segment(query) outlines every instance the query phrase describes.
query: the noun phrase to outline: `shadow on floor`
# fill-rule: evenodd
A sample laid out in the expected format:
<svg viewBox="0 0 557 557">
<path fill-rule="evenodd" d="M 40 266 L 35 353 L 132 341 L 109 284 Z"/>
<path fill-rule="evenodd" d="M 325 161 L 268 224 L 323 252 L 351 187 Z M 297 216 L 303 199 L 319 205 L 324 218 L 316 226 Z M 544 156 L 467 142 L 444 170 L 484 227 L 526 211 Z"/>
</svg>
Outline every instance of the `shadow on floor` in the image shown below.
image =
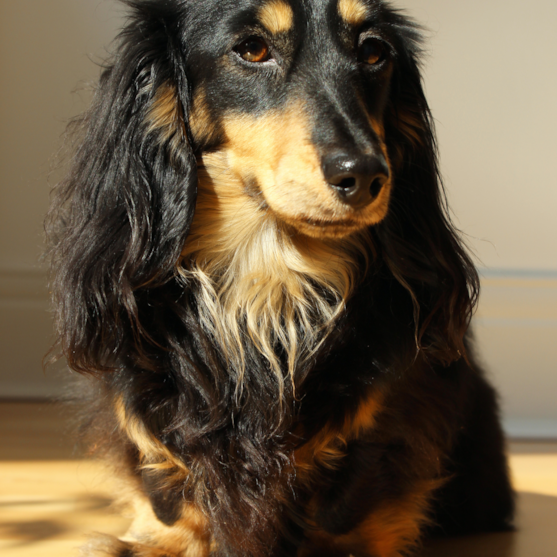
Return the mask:
<svg viewBox="0 0 557 557">
<path fill-rule="evenodd" d="M 517 532 L 488 534 L 430 542 L 424 550 L 420 553 L 420 557 L 555 557 L 557 553 L 557 498 L 531 493 L 520 493 L 518 503 Z M 34 546 L 38 548 L 39 543 L 51 540 L 71 537 L 83 533 L 84 525 L 102 515 L 112 514 L 110 498 L 96 496 L 83 497 L 54 500 L 15 500 L 2 502 L 0 506 L 5 516 L 22 516 L 21 520 L 0 521 L 0 538 L 12 540 L 10 547 Z M 91 525 L 90 532 L 95 529 Z"/>
<path fill-rule="evenodd" d="M 92 519 L 101 515 L 110 514 L 112 501 L 108 498 L 97 496 L 84 496 L 75 498 L 2 501 L 0 507 L 3 515 L 14 516 L 14 520 L 4 521 L 0 520 L 0 539 L 11 540 L 5 547 L 18 547 L 39 544 L 46 541 L 71 537 L 82 534 L 82 525 L 88 518 Z"/>
</svg>

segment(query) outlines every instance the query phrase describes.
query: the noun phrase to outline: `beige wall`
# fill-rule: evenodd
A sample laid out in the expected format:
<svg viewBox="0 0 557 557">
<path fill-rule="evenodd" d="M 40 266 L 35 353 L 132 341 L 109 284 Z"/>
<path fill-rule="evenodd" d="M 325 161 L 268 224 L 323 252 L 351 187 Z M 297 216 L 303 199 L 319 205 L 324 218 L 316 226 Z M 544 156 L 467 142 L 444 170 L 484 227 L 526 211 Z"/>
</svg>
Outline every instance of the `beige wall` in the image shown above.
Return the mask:
<svg viewBox="0 0 557 557">
<path fill-rule="evenodd" d="M 504 397 L 505 414 L 514 430 L 557 431 L 557 405 L 553 402 L 557 391 L 557 218 L 557 175 L 553 167 L 557 145 L 557 74 L 555 70 L 557 5 L 556 0 L 470 0 L 463 2 L 443 0 L 400 0 L 396 2 L 429 28 L 428 53 L 425 65 L 426 88 L 438 127 L 443 173 L 457 224 L 464 230 L 482 268 L 486 268 L 482 301 L 476 324 L 477 337 L 485 360 Z M 41 223 L 48 201 L 48 177 L 51 157 L 57 151 L 66 121 L 85 107 L 89 96 L 85 91 L 71 93 L 99 74 L 94 62 L 102 59 L 121 19 L 115 0 L 0 0 L 0 242 L 0 394 L 35 395 L 56 392 L 60 387 L 50 374 L 43 378 L 39 361 L 48 343 L 49 321 L 43 273 L 36 259 L 41 249 Z"/>
<path fill-rule="evenodd" d="M 426 67 L 427 92 L 436 119 L 442 154 L 442 167 L 457 222 L 468 235 L 471 244 L 483 266 L 493 268 L 541 270 L 551 269 L 557 272 L 557 174 L 555 170 L 557 111 L 557 34 L 555 30 L 557 7 L 555 0 L 399 0 L 398 4 L 403 5 L 430 29 Z"/>
<path fill-rule="evenodd" d="M 99 70 L 91 60 L 100 61 L 119 24 L 114 2 L 95 0 L 0 0 L 0 396 L 39 396 L 60 392 L 61 381 L 56 380 L 56 370 L 42 371 L 41 360 L 52 339 L 44 272 L 38 260 L 42 250 L 42 222 L 48 203 L 49 182 L 54 184 L 61 173 L 60 165 L 54 162 L 67 121 L 84 110 L 90 97 L 86 90 L 86 81 L 96 79 Z"/>
</svg>

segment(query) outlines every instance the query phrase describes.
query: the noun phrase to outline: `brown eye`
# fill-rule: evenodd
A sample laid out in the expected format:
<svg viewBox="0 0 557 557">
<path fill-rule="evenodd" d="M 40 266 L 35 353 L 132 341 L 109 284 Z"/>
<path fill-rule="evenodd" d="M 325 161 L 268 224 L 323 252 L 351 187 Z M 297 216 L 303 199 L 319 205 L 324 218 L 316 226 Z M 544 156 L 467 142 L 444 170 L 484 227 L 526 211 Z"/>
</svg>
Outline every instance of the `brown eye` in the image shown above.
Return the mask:
<svg viewBox="0 0 557 557">
<path fill-rule="evenodd" d="M 386 55 L 386 50 L 381 40 L 372 38 L 368 38 L 360 45 L 358 53 L 358 60 L 363 63 L 370 65 L 376 65 L 384 59 Z"/>
<path fill-rule="evenodd" d="M 250 37 L 235 47 L 235 51 L 246 61 L 255 63 L 264 62 L 270 59 L 270 54 L 268 45 L 262 38 L 256 37 Z"/>
</svg>

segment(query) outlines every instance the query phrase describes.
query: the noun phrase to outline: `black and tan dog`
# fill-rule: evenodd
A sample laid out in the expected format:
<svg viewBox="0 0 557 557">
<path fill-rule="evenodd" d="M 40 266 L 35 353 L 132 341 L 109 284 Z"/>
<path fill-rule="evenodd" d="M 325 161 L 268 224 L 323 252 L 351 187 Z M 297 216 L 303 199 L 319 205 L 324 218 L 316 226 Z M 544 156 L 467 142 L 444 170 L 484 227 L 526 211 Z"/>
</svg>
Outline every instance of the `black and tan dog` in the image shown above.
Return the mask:
<svg viewBox="0 0 557 557">
<path fill-rule="evenodd" d="M 106 458 L 122 474 L 122 497 L 135 509 L 135 520 L 124 539 L 101 538 L 85 548 L 85 554 L 123 557 L 402 556 L 416 546 L 422 534 L 455 534 L 511 527 L 513 504 L 494 395 L 474 360 L 466 330 L 477 298 L 478 277 L 446 216 L 429 110 L 423 94 L 417 62 L 421 40 L 417 26 L 383 1 L 367 0 L 127 0 L 131 12 L 114 60 L 103 72 L 93 106 L 79 124 L 80 138 L 70 175 L 56 190 L 48 221 L 60 346 L 72 369 L 89 376 L 82 428 L 93 452 Z"/>
</svg>

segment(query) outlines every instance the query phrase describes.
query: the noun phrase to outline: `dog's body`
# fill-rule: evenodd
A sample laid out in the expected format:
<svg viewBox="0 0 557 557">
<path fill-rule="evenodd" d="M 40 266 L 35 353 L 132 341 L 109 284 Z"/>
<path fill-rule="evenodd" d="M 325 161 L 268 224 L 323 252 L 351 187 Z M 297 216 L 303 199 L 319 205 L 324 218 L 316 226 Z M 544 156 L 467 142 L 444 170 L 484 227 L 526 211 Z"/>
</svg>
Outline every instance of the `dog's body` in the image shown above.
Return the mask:
<svg viewBox="0 0 557 557">
<path fill-rule="evenodd" d="M 106 457 L 122 472 L 125 496 L 137 516 L 124 540 L 106 539 L 87 546 L 88 554 L 126 557 L 401 556 L 416 545 L 422 532 L 449 534 L 510 528 L 513 506 L 494 394 L 475 362 L 466 333 L 477 293 L 477 275 L 445 215 L 429 113 L 416 62 L 420 38 L 415 25 L 379 0 L 206 0 L 128 0 L 133 12 L 121 39 L 118 57 L 103 73 L 94 105 L 83 121 L 83 137 L 69 178 L 58 187 L 48 224 L 52 240 L 53 286 L 62 348 L 72 369 L 96 376 L 83 403 L 88 416 L 83 427 L 95 452 Z"/>
</svg>

